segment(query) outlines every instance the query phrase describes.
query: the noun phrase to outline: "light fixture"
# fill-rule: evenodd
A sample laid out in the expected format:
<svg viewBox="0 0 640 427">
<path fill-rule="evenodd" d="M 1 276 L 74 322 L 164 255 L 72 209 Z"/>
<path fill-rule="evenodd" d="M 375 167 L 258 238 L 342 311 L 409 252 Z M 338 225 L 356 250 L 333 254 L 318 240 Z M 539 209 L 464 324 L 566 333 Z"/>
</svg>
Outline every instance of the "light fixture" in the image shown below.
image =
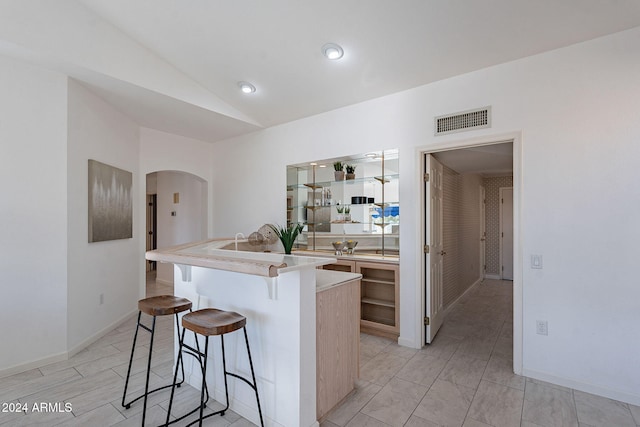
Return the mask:
<svg viewBox="0 0 640 427">
<path fill-rule="evenodd" d="M 246 94 L 254 93 L 256 90 L 255 86 L 250 83 L 242 81 L 237 83 L 242 92 Z"/>
<path fill-rule="evenodd" d="M 323 164 L 318 166 L 321 168 L 325 168 L 328 166 L 325 164 Z"/>
<path fill-rule="evenodd" d="M 322 48 L 322 52 L 324 56 L 331 60 L 336 60 L 342 58 L 344 54 L 342 47 L 334 43 L 326 43 Z"/>
</svg>

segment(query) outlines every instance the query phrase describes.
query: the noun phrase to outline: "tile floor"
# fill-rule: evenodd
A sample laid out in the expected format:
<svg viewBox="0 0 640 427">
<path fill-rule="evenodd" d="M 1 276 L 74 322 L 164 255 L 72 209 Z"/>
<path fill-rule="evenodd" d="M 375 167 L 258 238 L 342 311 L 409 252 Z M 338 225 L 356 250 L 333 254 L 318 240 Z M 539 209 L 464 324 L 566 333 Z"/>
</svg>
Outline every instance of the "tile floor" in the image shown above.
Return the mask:
<svg viewBox="0 0 640 427">
<path fill-rule="evenodd" d="M 382 338 L 363 335 L 361 339 L 361 371 L 357 389 L 321 423 L 321 427 L 381 427 L 394 426 L 417 427 L 455 426 L 472 427 L 554 427 L 559 426 L 594 427 L 640 427 L 640 407 L 515 375 L 512 368 L 512 283 L 507 281 L 486 280 L 469 292 L 450 313 L 433 343 L 420 350 L 407 349 Z"/>
<path fill-rule="evenodd" d="M 132 318 L 68 360 L 52 364 L 16 375 L 0 379 L 0 402 L 26 404 L 30 413 L 3 412 L 0 406 L 0 423 L 1 427 L 62 426 L 101 427 L 112 426 L 141 426 L 142 402 L 138 401 L 127 411 L 121 405 L 122 393 L 129 360 L 136 319 Z M 151 389 L 172 382 L 172 374 L 175 320 L 172 316 L 158 317 L 150 382 Z M 129 387 L 128 396 L 138 396 L 144 388 L 148 343 L 148 334 L 140 330 Z M 158 426 L 165 422 L 170 389 L 152 394 L 149 398 L 145 425 Z M 177 389 L 172 414 L 186 413 L 198 404 L 201 392 L 190 386 L 184 385 Z M 245 427 L 254 425 L 229 410 L 224 417 L 215 416 L 205 421 L 204 425 L 220 427 Z M 62 409 L 67 402 L 71 404 L 71 412 L 58 411 L 56 407 L 53 412 L 33 412 L 33 405 L 42 402 L 55 404 L 59 402 Z M 147 284 L 147 296 L 173 293 L 173 288 L 157 284 L 153 278 Z M 174 425 L 184 426 L 197 417 L 194 415 Z M 208 406 L 214 410 L 222 406 L 212 400 Z"/>
<path fill-rule="evenodd" d="M 385 339 L 367 335 L 361 336 L 361 377 L 355 391 L 321 423 L 321 427 L 452 426 L 476 427 L 501 426 L 540 427 L 550 426 L 605 427 L 640 427 L 640 407 L 517 376 L 512 373 L 512 340 L 511 283 L 487 280 L 470 292 L 451 312 L 433 344 L 420 350 L 407 349 Z M 30 409 L 35 402 L 71 403 L 73 411 L 69 413 L 9 413 L 0 411 L 0 426 L 139 426 L 141 421 L 141 404 L 135 404 L 128 410 L 122 409 L 120 402 L 135 323 L 133 318 L 68 360 L 0 379 L 0 402 L 27 404 Z M 151 387 L 171 380 L 173 337 L 171 318 L 158 319 L 158 334 L 154 347 Z M 158 425 L 165 421 L 169 390 L 151 395 L 148 405 L 147 425 Z M 175 411 L 183 411 L 199 398 L 199 392 L 191 386 L 183 386 L 176 392 Z M 145 352 L 136 352 L 130 389 L 140 391 L 144 386 Z M 230 410 L 225 417 L 211 417 L 204 425 L 241 427 L 253 425 Z M 172 288 L 157 284 L 153 279 L 147 282 L 147 296 L 172 292 Z M 174 424 L 182 427 L 193 418 Z M 210 406 L 215 409 L 218 404 L 214 402 Z"/>
</svg>

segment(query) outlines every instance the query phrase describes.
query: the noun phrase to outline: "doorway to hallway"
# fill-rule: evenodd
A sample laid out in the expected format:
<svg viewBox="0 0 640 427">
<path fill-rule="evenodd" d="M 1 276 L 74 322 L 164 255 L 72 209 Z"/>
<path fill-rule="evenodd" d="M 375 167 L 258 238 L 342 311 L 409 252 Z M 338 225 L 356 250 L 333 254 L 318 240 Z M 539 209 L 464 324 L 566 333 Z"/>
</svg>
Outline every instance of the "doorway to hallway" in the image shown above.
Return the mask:
<svg viewBox="0 0 640 427">
<path fill-rule="evenodd" d="M 424 232 L 424 270 L 425 344 L 433 341 L 449 310 L 467 292 L 486 278 L 492 279 L 513 278 L 513 202 L 510 211 L 501 208 L 501 198 L 508 197 L 504 187 L 510 187 L 511 201 L 513 201 L 513 141 L 502 141 L 454 149 L 424 152 L 424 204 L 423 208 Z M 508 269 L 503 276 L 503 268 Z"/>
</svg>

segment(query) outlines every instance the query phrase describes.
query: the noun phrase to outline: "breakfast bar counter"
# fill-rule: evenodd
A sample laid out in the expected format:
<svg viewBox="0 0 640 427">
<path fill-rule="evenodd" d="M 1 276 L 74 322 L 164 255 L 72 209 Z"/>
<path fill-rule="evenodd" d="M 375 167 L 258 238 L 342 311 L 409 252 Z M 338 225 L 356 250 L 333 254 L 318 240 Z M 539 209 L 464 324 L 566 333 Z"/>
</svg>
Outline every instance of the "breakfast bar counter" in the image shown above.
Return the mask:
<svg viewBox="0 0 640 427">
<path fill-rule="evenodd" d="M 360 279 L 358 274 L 326 275 L 316 268 L 336 261 L 331 258 L 237 251 L 225 249 L 233 240 L 221 239 L 178 246 L 172 248 L 147 252 L 146 259 L 155 261 L 174 263 L 174 295 L 191 299 L 194 310 L 211 307 L 240 313 L 247 318 L 247 330 L 252 348 L 253 359 L 265 422 L 269 426 L 318 426 L 316 406 L 316 306 L 317 274 L 321 275 L 321 292 Z M 253 390 L 240 382 L 231 381 L 229 385 L 231 409 L 251 421 L 260 424 Z M 250 371 L 242 334 L 230 334 L 225 340 L 228 370 L 246 376 Z M 215 344 L 207 369 L 209 391 L 215 400 L 224 402 L 224 386 L 219 345 Z M 197 362 L 187 357 L 185 365 L 187 382 L 199 388 L 201 381 L 201 374 Z M 194 338 L 187 333 L 187 341 Z M 359 311 L 357 301 L 354 310 Z"/>
</svg>

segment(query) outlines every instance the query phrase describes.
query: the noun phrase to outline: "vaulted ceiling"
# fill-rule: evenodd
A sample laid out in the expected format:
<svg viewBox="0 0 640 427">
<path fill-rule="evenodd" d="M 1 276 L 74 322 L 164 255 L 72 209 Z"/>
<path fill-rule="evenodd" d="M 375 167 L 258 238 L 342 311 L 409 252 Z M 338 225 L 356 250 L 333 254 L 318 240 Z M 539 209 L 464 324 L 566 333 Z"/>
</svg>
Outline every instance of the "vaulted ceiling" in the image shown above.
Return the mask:
<svg viewBox="0 0 640 427">
<path fill-rule="evenodd" d="M 142 125 L 213 142 L 499 64 L 640 26 L 640 2 L 634 0 L 325 0 L 321 1 L 269 0 L 0 0 L 0 52 L 66 73 L 81 82 Z M 321 47 L 330 41 L 344 47 L 344 58 L 331 62 L 321 54 Z M 252 82 L 257 92 L 244 95 L 238 88 L 238 81 Z"/>
</svg>

